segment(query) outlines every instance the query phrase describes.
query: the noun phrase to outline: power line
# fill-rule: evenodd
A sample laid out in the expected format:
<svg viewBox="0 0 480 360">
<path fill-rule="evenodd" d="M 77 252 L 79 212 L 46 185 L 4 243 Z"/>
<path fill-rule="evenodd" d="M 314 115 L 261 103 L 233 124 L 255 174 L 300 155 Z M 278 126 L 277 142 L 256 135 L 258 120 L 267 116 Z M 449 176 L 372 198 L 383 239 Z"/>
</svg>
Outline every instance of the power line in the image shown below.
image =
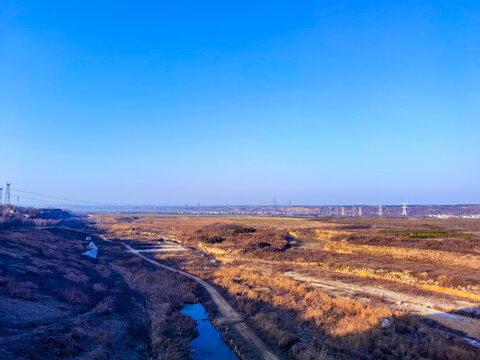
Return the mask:
<svg viewBox="0 0 480 360">
<path fill-rule="evenodd" d="M 61 197 L 49 195 L 38 193 L 26 191 L 18 189 L 14 188 L 16 189 L 11 189 L 17 192 L 27 194 L 34 195 L 42 197 L 56 199 L 66 201 L 71 201 L 76 202 L 82 204 L 95 204 L 99 205 L 99 203 L 89 201 L 89 202 L 84 201 L 75 199 Z"/>
<path fill-rule="evenodd" d="M 35 198 L 24 196 L 22 194 L 22 199 L 26 199 L 40 202 L 49 203 L 53 203 L 65 205 L 64 203 L 58 201 L 50 200 L 41 199 Z"/>
</svg>

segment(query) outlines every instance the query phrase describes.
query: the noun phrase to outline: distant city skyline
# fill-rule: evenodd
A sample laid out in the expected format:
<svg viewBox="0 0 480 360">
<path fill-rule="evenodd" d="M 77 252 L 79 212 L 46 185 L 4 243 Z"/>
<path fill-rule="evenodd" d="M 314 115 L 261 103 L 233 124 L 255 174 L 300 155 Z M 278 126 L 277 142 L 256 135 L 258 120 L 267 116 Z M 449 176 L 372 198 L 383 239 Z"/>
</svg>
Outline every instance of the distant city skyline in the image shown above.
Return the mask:
<svg viewBox="0 0 480 360">
<path fill-rule="evenodd" d="M 276 199 L 279 204 L 313 205 L 444 204 L 480 204 L 480 44 L 480 3 L 473 1 L 449 1 L 399 2 L 367 1 L 243 2 L 194 1 L 73 3 L 62 1 L 6 0 L 0 6 L 0 187 L 11 181 L 13 189 L 83 201 L 87 204 L 136 205 L 269 205 Z M 20 195 L 20 204 L 26 204 L 28 194 Z M 12 202 L 18 193 L 12 190 Z"/>
</svg>

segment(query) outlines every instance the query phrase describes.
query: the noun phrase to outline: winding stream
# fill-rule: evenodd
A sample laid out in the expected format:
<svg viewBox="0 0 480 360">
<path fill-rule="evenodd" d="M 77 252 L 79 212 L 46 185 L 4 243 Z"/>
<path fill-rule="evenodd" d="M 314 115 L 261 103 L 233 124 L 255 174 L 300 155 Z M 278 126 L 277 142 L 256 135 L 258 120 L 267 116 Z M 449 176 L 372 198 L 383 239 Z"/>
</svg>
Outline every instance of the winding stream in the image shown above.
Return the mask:
<svg viewBox="0 0 480 360">
<path fill-rule="evenodd" d="M 199 334 L 200 335 L 190 342 L 192 349 L 192 357 L 196 360 L 208 360 L 212 359 L 219 360 L 238 360 L 238 358 L 234 352 L 222 340 L 220 332 L 212 326 L 208 318 L 208 314 L 201 303 L 187 305 L 179 312 L 190 317 L 196 321 Z"/>
</svg>

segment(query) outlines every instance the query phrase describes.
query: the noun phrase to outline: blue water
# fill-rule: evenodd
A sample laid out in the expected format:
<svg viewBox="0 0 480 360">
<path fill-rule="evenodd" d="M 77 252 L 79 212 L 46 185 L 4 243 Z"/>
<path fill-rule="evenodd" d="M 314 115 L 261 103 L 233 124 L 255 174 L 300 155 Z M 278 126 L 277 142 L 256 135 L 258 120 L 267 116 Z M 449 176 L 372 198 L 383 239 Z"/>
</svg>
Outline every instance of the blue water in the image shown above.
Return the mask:
<svg viewBox="0 0 480 360">
<path fill-rule="evenodd" d="M 219 360 L 238 360 L 238 358 L 234 352 L 222 340 L 220 332 L 214 328 L 208 319 L 208 314 L 201 303 L 186 305 L 180 312 L 190 317 L 196 321 L 199 334 L 199 336 L 192 340 L 190 344 L 193 350 L 192 355 L 195 360 L 208 360 L 212 359 Z"/>
</svg>

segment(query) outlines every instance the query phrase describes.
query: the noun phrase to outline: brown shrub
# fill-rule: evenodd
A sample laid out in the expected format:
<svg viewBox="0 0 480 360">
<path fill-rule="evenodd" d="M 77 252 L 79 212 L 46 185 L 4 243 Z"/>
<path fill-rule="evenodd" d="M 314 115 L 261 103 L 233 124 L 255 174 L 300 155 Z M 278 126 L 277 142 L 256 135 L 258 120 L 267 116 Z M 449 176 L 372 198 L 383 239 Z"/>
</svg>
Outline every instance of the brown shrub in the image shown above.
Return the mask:
<svg viewBox="0 0 480 360">
<path fill-rule="evenodd" d="M 80 284 L 81 283 L 87 283 L 89 280 L 88 276 L 78 271 L 73 270 L 75 269 L 70 269 L 63 277 L 67 280 L 71 281 L 72 282 Z"/>
<path fill-rule="evenodd" d="M 116 261 L 115 264 L 119 266 L 137 266 L 141 264 L 143 260 L 139 257 L 135 256 L 130 256 L 130 257 Z"/>
<path fill-rule="evenodd" d="M 104 299 L 95 306 L 94 311 L 98 313 L 108 314 L 112 314 L 116 309 L 116 302 L 115 298 L 109 296 Z"/>
<path fill-rule="evenodd" d="M 21 282 L 11 279 L 7 279 L 3 281 L 3 284 L 0 283 L 0 292 L 10 297 L 17 298 L 25 300 L 33 301 L 39 299 L 38 289 L 37 285 L 31 282 Z"/>
<path fill-rule="evenodd" d="M 51 337 L 44 339 L 45 345 L 49 345 L 52 350 L 54 356 L 61 358 L 70 358 L 80 353 L 81 348 L 71 336 L 54 334 Z"/>
<path fill-rule="evenodd" d="M 102 293 L 106 292 L 109 289 L 104 285 L 99 283 L 95 283 L 92 287 L 95 292 Z"/>
<path fill-rule="evenodd" d="M 71 286 L 67 286 L 60 290 L 60 295 L 63 301 L 64 301 L 69 304 L 74 305 L 90 305 L 90 299 L 88 295 L 83 291 L 79 288 Z"/>
<path fill-rule="evenodd" d="M 284 348 L 289 347 L 299 341 L 297 336 L 287 329 L 283 329 L 277 313 L 273 312 L 268 313 L 257 313 L 253 319 L 256 325 L 270 338 L 274 339 L 279 347 Z"/>
</svg>

